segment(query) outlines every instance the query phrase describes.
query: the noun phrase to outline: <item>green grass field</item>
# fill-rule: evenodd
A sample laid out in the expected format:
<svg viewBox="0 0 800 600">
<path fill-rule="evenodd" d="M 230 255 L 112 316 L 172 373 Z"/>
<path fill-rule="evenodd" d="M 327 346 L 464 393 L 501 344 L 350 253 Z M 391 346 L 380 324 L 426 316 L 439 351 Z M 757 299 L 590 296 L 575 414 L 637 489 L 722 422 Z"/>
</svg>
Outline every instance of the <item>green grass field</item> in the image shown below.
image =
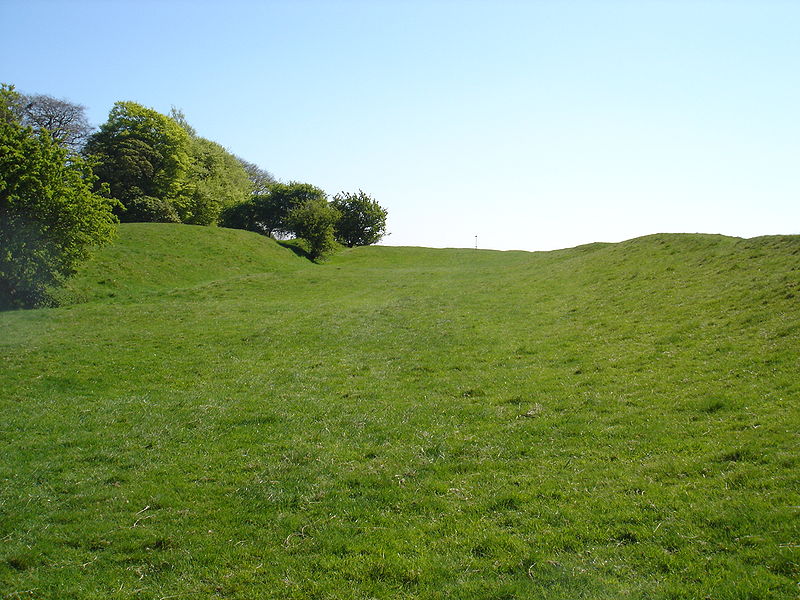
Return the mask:
<svg viewBox="0 0 800 600">
<path fill-rule="evenodd" d="M 707 235 L 663 235 L 544 253 L 378 247 L 344 250 L 322 266 L 311 263 L 271 240 L 240 231 L 174 225 L 122 225 L 117 243 L 103 251 L 62 294 L 62 308 L 0 313 L 0 599 L 126 598 L 461 599 L 691 598 L 726 599 L 798 598 L 800 588 L 800 236 L 739 239 Z"/>
</svg>

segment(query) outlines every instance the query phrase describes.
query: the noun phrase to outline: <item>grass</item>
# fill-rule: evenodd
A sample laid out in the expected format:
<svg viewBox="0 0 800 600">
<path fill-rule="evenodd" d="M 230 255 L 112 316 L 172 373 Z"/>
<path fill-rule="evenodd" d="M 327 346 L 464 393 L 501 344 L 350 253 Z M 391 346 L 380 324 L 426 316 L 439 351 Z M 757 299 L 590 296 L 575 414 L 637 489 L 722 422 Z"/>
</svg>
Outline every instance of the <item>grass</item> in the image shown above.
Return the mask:
<svg viewBox="0 0 800 600">
<path fill-rule="evenodd" d="M 374 247 L 345 250 L 323 265 L 312 264 L 270 240 L 243 232 L 172 225 L 124 225 L 118 242 L 89 264 L 63 296 L 73 302 L 58 309 L 0 313 L 0 541 L 0 598 L 413 598 L 438 599 L 710 598 L 717 599 L 796 598 L 800 590 L 800 377 L 800 236 L 741 239 L 702 235 L 662 235 L 545 253 Z"/>
</svg>

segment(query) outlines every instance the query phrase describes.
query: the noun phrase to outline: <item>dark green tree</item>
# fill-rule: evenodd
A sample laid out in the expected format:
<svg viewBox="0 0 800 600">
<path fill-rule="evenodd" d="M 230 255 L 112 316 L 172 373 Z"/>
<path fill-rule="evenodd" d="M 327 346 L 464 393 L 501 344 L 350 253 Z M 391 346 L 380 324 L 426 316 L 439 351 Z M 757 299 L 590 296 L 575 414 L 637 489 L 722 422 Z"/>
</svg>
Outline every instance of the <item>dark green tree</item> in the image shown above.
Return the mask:
<svg viewBox="0 0 800 600">
<path fill-rule="evenodd" d="M 192 206 L 186 188 L 191 167 L 190 138 L 185 129 L 172 119 L 156 111 L 132 102 L 117 102 L 112 109 L 106 122 L 89 139 L 83 151 L 95 162 L 95 171 L 101 183 L 108 184 L 111 196 L 119 200 L 125 208 L 134 200 L 143 197 L 157 198 L 170 204 L 183 222 L 193 218 Z M 122 220 L 132 220 L 123 211 L 120 216 Z"/>
<path fill-rule="evenodd" d="M 313 260 L 317 260 L 331 253 L 336 247 L 336 242 L 334 236 L 334 229 L 340 213 L 323 198 L 315 198 L 306 200 L 292 209 L 288 215 L 287 222 L 290 229 L 298 238 L 302 238 L 307 243 L 309 255 Z"/>
<path fill-rule="evenodd" d="M 4 85 L 0 88 L 0 307 L 29 307 L 48 303 L 50 297 L 49 292 L 73 273 L 77 265 L 88 257 L 92 247 L 107 243 L 112 239 L 117 221 L 112 212 L 113 201 L 94 194 L 92 188 L 95 179 L 87 163 L 60 146 L 47 131 L 35 132 L 32 128 L 23 126 L 12 108 L 20 99 L 12 87 Z"/>
<path fill-rule="evenodd" d="M 245 202 L 224 208 L 221 213 L 218 222 L 220 226 L 235 229 L 240 229 L 255 232 L 266 235 L 264 231 L 257 227 L 256 214 L 256 208 L 254 202 L 254 198 Z"/>
<path fill-rule="evenodd" d="M 254 196 L 247 202 L 226 209 L 221 216 L 220 224 L 226 227 L 244 229 L 257 232 L 272 237 L 283 237 L 295 233 L 288 220 L 289 213 L 295 208 L 310 200 L 327 203 L 326 194 L 320 189 L 308 183 L 291 182 L 287 184 L 275 183 L 269 186 L 267 193 Z"/>
<path fill-rule="evenodd" d="M 331 202 L 332 206 L 340 212 L 341 216 L 335 227 L 335 237 L 338 242 L 349 247 L 370 245 L 376 243 L 385 236 L 387 211 L 368 195 L 360 190 L 355 194 L 343 192 L 336 195 Z"/>
</svg>

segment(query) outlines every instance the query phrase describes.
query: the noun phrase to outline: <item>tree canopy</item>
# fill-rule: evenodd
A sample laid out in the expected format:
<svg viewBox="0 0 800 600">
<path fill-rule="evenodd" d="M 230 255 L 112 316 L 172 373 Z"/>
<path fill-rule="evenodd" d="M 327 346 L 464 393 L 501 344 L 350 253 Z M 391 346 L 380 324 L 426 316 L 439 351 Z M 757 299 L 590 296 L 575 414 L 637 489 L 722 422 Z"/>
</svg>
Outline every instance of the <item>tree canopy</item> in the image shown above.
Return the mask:
<svg viewBox="0 0 800 600">
<path fill-rule="evenodd" d="M 369 245 L 376 243 L 385 236 L 387 212 L 372 198 L 359 189 L 357 194 L 342 192 L 333 197 L 331 205 L 338 210 L 341 216 L 335 227 L 335 237 L 338 242 L 349 247 Z"/>
<path fill-rule="evenodd" d="M 222 211 L 226 208 L 246 201 L 250 196 L 253 189 L 253 184 L 241 161 L 219 144 L 198 135 L 195 129 L 189 125 L 183 113 L 173 108 L 170 117 L 184 129 L 189 137 L 189 147 L 190 165 L 184 193 L 185 197 L 182 218 L 184 223 L 204 225 L 216 224 Z"/>
<path fill-rule="evenodd" d="M 50 289 L 62 283 L 89 254 L 92 247 L 108 243 L 114 234 L 116 219 L 112 213 L 112 201 L 92 193 L 94 178 L 87 163 L 58 144 L 49 133 L 24 126 L 14 108 L 20 99 L 12 87 L 3 85 L 0 89 L 0 224 L 0 307 L 27 307 L 48 303 Z"/>
<path fill-rule="evenodd" d="M 293 209 L 310 200 L 327 202 L 325 192 L 309 183 L 292 182 L 288 183 L 274 183 L 268 186 L 266 193 L 256 195 L 245 202 L 231 207 L 222 213 L 220 224 L 227 227 L 244 229 L 257 232 L 272 237 L 281 237 L 295 233 L 288 219 L 289 214 Z"/>
<path fill-rule="evenodd" d="M 334 227 L 340 215 L 338 211 L 329 204 L 324 197 L 306 199 L 291 209 L 287 217 L 287 223 L 289 228 L 298 238 L 302 238 L 307 244 L 310 257 L 314 260 L 321 258 L 333 251 L 336 246 L 334 235 Z"/>
<path fill-rule="evenodd" d="M 23 126 L 30 126 L 36 131 L 47 131 L 55 141 L 72 152 L 76 153 L 80 151 L 90 136 L 93 129 L 86 118 L 84 106 L 43 94 L 19 94 L 17 101 L 17 113 Z"/>
<path fill-rule="evenodd" d="M 189 203 L 184 191 L 191 164 L 189 135 L 180 125 L 167 116 L 133 102 L 117 102 L 99 131 L 91 136 L 85 148 L 85 153 L 93 159 L 100 182 L 108 184 L 111 195 L 127 207 L 127 203 L 142 196 L 159 198 L 172 204 L 183 221 L 190 211 Z M 121 220 L 128 220 L 123 212 Z"/>
<path fill-rule="evenodd" d="M 320 189 L 308 183 L 291 182 L 287 184 L 275 183 L 268 186 L 267 193 L 256 195 L 245 202 L 225 208 L 220 217 L 220 226 L 244 229 L 275 237 L 294 236 L 305 240 L 310 247 L 309 254 L 315 259 L 322 257 L 335 247 L 335 242 L 351 247 L 376 243 L 385 235 L 387 212 L 372 198 L 361 190 L 356 194 L 341 192 L 328 203 L 326 194 Z"/>
<path fill-rule="evenodd" d="M 255 164 L 239 157 L 237 157 L 248 176 L 252 184 L 252 193 L 255 195 L 263 195 L 267 193 L 271 185 L 278 182 L 271 173 Z"/>
<path fill-rule="evenodd" d="M 119 217 L 125 221 L 174 221 L 203 225 L 216 224 L 223 208 L 248 200 L 254 187 L 251 179 L 240 160 L 220 145 L 199 135 L 188 123 L 183 113 L 173 108 L 169 116 L 132 102 L 117 102 L 112 110 L 106 123 L 89 140 L 84 150 L 96 164 L 95 170 L 101 182 L 109 186 L 110 194 L 125 206 Z"/>
</svg>

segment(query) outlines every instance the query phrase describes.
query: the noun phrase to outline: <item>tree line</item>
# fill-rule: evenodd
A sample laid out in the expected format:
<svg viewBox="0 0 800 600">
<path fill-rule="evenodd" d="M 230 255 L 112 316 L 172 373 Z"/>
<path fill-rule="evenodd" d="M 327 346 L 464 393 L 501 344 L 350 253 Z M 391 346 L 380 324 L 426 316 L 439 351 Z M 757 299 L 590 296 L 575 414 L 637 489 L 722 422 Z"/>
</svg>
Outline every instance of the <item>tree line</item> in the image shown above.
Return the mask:
<svg viewBox="0 0 800 600">
<path fill-rule="evenodd" d="M 0 89 L 0 307 L 36 306 L 47 302 L 49 289 L 61 284 L 88 255 L 91 248 L 110 242 L 116 222 L 165 222 L 220 226 L 243 229 L 278 238 L 299 237 L 312 260 L 319 260 L 340 245 L 351 247 L 376 243 L 385 235 L 387 211 L 365 192 L 342 192 L 329 199 L 325 191 L 308 183 L 278 181 L 270 172 L 235 155 L 217 143 L 200 136 L 177 108 L 166 115 L 133 102 L 117 102 L 97 131 L 89 125 L 83 106 L 44 95 L 24 95 L 4 83 Z"/>
</svg>

